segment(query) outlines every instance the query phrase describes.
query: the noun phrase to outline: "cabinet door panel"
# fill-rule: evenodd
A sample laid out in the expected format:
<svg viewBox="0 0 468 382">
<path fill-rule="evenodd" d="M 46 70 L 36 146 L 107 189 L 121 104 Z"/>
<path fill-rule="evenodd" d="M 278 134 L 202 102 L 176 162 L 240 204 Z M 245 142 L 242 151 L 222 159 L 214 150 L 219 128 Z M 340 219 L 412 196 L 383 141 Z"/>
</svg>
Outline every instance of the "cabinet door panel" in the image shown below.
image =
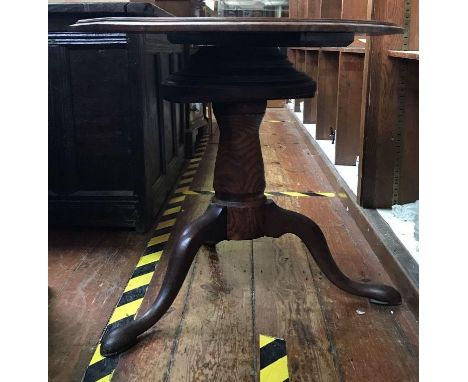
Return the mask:
<svg viewBox="0 0 468 382">
<path fill-rule="evenodd" d="M 165 167 L 165 171 L 167 171 L 167 167 L 171 161 L 174 156 L 173 139 L 173 131 L 172 104 L 166 100 L 162 100 L 161 104 L 162 110 L 162 116 L 163 120 L 162 123 L 164 140 L 163 138 L 164 145 Z M 169 53 L 160 53 L 160 84 L 170 73 L 170 66 L 171 54 Z"/>
<path fill-rule="evenodd" d="M 73 132 L 68 132 L 73 154 L 72 160 L 74 169 L 71 173 L 75 174 L 72 187 L 75 190 L 129 190 L 134 188 L 132 180 L 132 152 L 130 136 L 130 126 L 128 126 L 129 101 L 128 86 L 128 57 L 126 49 L 108 49 L 82 48 L 69 50 L 71 97 L 73 116 Z"/>
</svg>

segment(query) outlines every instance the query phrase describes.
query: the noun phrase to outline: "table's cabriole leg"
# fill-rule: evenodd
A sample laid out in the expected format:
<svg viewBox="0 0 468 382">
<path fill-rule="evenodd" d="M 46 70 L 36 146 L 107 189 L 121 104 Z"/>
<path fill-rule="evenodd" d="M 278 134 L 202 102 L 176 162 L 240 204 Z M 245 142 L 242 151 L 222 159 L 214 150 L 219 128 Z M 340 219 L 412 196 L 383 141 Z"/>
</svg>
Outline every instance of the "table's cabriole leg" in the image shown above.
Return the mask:
<svg viewBox="0 0 468 382">
<path fill-rule="evenodd" d="M 321 270 L 329 280 L 339 288 L 352 294 L 369 298 L 372 302 L 391 305 L 397 305 L 401 303 L 401 297 L 398 291 L 391 286 L 357 282 L 350 279 L 344 275 L 335 262 L 332 256 L 323 233 L 316 223 L 307 217 L 298 213 L 284 209 L 278 206 L 273 201 L 268 201 L 265 207 L 265 235 L 276 238 L 288 233 L 296 234 L 305 244 Z"/>
<path fill-rule="evenodd" d="M 101 352 L 102 356 L 110 356 L 123 352 L 132 346 L 137 343 L 137 337 L 154 325 L 167 311 L 176 297 L 183 283 L 198 250 L 203 243 L 208 242 L 216 243 L 226 239 L 226 212 L 223 206 L 210 205 L 205 213 L 186 227 L 179 238 L 174 250 L 166 255 L 170 257 L 166 273 L 159 293 L 155 301 L 148 311 L 133 321 L 126 325 L 106 333 L 102 339 Z"/>
</svg>

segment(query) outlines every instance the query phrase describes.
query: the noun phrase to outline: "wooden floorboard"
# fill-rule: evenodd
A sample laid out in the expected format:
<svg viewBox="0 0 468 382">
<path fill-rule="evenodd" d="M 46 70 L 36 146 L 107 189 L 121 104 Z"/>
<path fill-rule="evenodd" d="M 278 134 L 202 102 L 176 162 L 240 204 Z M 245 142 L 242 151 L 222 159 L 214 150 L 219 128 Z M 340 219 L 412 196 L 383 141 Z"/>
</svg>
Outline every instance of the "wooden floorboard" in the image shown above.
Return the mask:
<svg viewBox="0 0 468 382">
<path fill-rule="evenodd" d="M 148 236 L 125 230 L 84 229 L 74 230 L 51 230 L 49 240 L 49 326 L 48 330 L 49 344 L 49 381 L 80 381 L 91 358 L 96 344 L 147 242 Z"/>
<path fill-rule="evenodd" d="M 170 310 L 144 337 L 137 345 L 122 356 L 112 381 L 258 381 L 259 367 L 258 334 L 285 338 L 287 347 L 290 381 L 418 381 L 418 324 L 405 303 L 398 307 L 377 306 L 362 298 L 350 295 L 338 289 L 323 276 L 303 243 L 295 236 L 289 234 L 277 239 L 265 238 L 249 241 L 219 243 L 215 250 L 201 249 L 178 296 Z M 101 333 L 147 241 L 144 236 L 128 230 L 51 230 L 49 244 L 49 381 L 80 381 Z M 336 192 L 319 166 L 317 152 L 313 152 L 289 111 L 277 108 L 268 110 L 261 128 L 261 141 L 265 164 L 267 191 L 305 191 Z M 301 198 L 274 196 L 274 200 L 282 207 L 301 212 L 313 219 L 322 227 L 335 260 L 347 275 L 357 280 L 391 283 L 390 279 L 352 218 L 338 197 L 321 197 Z M 171 235 L 167 249 L 158 265 L 139 314 L 148 308 L 158 293 L 171 250 L 185 224 L 202 214 L 211 199 L 209 195 L 187 196 Z M 207 148 L 192 184 L 193 190 L 211 190 L 217 146 L 214 136 Z"/>
</svg>

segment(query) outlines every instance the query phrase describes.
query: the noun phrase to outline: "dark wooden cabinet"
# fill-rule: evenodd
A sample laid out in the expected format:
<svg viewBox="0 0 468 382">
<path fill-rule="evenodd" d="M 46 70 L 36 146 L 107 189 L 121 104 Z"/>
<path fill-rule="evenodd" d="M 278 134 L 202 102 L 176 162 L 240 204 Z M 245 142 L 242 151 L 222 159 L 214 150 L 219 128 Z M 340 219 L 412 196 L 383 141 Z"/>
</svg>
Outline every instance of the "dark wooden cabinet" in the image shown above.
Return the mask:
<svg viewBox="0 0 468 382">
<path fill-rule="evenodd" d="M 59 4 L 49 7 L 49 220 L 50 224 L 94 225 L 134 227 L 141 231 L 147 230 L 174 184 L 184 160 L 184 137 L 188 121 L 188 106 L 164 101 L 160 94 L 160 82 L 172 72 L 179 69 L 184 61 L 184 47 L 168 43 L 164 35 L 126 34 L 119 33 L 101 34 L 69 32 L 66 26 L 75 20 L 91 16 L 126 15 L 129 9 L 120 10 L 122 3 L 113 8 L 104 2 L 105 8 L 75 7 L 67 12 Z M 157 9 L 136 3 L 132 14 L 157 16 Z"/>
</svg>

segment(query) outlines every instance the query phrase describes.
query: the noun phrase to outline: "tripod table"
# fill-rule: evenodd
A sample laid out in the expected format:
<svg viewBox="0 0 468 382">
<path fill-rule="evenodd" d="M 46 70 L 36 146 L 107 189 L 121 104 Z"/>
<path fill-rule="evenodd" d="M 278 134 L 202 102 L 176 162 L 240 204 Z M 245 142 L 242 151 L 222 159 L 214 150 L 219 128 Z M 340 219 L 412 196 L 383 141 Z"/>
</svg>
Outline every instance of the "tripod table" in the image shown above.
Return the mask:
<svg viewBox="0 0 468 382">
<path fill-rule="evenodd" d="M 170 75 L 163 83 L 163 98 L 173 102 L 212 102 L 220 133 L 213 185 L 215 194 L 205 213 L 184 228 L 170 257 L 168 267 L 158 296 L 149 310 L 130 323 L 106 333 L 102 340 L 101 352 L 105 357 L 120 353 L 137 343 L 137 337 L 154 325 L 170 307 L 181 287 L 200 246 L 207 244 L 213 245 L 224 240 L 246 240 L 267 236 L 276 238 L 290 232 L 300 237 L 327 278 L 339 288 L 353 294 L 369 298 L 372 302 L 392 305 L 401 303 L 400 292 L 389 286 L 353 281 L 343 274 L 333 259 L 323 233 L 316 223 L 300 213 L 283 209 L 265 197 L 265 174 L 259 136 L 259 127 L 265 112 L 267 100 L 309 98 L 314 96 L 317 84 L 306 75 L 295 70 L 279 47 L 345 47 L 352 43 L 356 34 L 380 35 L 402 33 L 402 29 L 393 24 L 373 21 L 288 19 L 274 18 L 136 18 L 114 17 L 79 21 L 73 27 L 80 30 L 100 32 L 151 33 L 167 34 L 170 43 L 198 45 L 199 49 L 189 60 L 188 65 L 180 71 Z"/>
</svg>

